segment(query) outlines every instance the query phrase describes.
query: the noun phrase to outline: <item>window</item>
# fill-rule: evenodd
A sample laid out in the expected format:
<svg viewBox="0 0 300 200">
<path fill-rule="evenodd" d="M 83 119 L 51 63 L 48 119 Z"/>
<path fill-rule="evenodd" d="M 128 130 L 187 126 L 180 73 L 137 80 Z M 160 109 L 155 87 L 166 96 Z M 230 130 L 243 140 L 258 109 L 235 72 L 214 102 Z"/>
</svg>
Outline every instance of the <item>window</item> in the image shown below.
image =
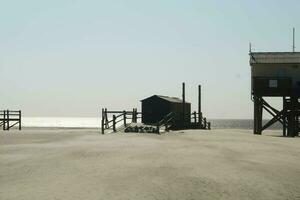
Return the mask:
<svg viewBox="0 0 300 200">
<path fill-rule="evenodd" d="M 278 81 L 276 80 L 269 80 L 269 87 L 272 88 L 277 88 L 278 86 Z"/>
</svg>

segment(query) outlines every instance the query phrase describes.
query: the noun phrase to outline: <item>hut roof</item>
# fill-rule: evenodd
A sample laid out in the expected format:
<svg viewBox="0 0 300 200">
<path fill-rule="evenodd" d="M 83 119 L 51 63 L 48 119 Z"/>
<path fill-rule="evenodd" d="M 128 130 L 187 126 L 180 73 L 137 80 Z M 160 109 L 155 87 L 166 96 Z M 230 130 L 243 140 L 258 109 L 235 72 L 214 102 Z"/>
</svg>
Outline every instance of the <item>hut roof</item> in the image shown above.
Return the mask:
<svg viewBox="0 0 300 200">
<path fill-rule="evenodd" d="M 251 52 L 250 55 L 250 64 L 273 64 L 292 63 L 300 63 L 300 52 Z"/>
<path fill-rule="evenodd" d="M 160 95 L 154 95 L 152 96 L 147 98 L 140 101 L 148 100 L 149 98 L 156 97 L 160 98 L 169 102 L 176 103 L 183 103 L 183 100 L 179 98 L 175 97 L 172 97 Z M 189 102 L 186 101 L 184 102 L 189 104 Z"/>
</svg>

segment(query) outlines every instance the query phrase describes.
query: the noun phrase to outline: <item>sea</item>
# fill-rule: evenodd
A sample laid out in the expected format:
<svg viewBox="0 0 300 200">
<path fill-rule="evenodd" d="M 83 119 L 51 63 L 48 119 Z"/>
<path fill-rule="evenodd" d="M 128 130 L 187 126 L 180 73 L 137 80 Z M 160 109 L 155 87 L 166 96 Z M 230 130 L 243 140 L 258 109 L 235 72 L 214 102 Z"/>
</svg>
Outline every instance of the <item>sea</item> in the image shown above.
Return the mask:
<svg viewBox="0 0 300 200">
<path fill-rule="evenodd" d="M 91 118 L 84 117 L 86 118 L 76 117 L 26 117 L 22 118 L 22 126 L 25 127 L 41 127 L 39 128 L 47 127 L 52 128 L 50 127 L 57 128 L 100 128 L 101 126 L 101 119 L 99 118 L 95 118 L 89 117 Z M 253 120 L 251 119 L 210 119 L 212 120 L 207 120 L 211 122 L 211 128 L 214 129 L 253 129 Z M 282 125 L 280 123 L 277 123 L 270 127 L 270 129 L 281 129 Z M 263 124 L 267 122 L 267 120 L 263 120 Z"/>
</svg>

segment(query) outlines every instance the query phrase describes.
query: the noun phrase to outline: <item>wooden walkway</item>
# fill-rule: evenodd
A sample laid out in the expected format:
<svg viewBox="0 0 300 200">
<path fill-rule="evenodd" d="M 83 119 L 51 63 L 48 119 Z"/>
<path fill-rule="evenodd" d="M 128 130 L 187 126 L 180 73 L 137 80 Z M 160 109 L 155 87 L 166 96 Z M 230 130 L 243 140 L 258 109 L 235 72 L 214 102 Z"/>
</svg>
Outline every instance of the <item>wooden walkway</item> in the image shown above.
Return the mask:
<svg viewBox="0 0 300 200">
<path fill-rule="evenodd" d="M 2 129 L 4 130 L 8 130 L 13 127 L 18 125 L 18 129 L 21 130 L 21 118 L 22 120 L 21 114 L 21 110 L 17 111 L 7 110 L 0 110 L 0 127 L 4 128 Z"/>
</svg>

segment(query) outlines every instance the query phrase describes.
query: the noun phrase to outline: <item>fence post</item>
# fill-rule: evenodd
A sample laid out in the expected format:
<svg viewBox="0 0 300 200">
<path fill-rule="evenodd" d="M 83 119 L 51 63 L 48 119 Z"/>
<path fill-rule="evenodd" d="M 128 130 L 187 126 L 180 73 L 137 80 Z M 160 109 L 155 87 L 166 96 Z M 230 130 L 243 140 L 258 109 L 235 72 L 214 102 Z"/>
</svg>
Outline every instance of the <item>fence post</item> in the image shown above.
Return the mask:
<svg viewBox="0 0 300 200">
<path fill-rule="evenodd" d="M 21 116 L 21 110 L 19 110 L 19 130 L 21 130 L 21 126 L 22 118 L 21 120 L 22 116 L 21 118 L 22 114 Z"/>
<path fill-rule="evenodd" d="M 7 110 L 7 125 L 6 130 L 9 130 L 10 126 L 9 121 L 10 116 L 9 115 L 9 110 Z"/>
<path fill-rule="evenodd" d="M 123 114 L 124 127 L 126 127 L 126 111 L 124 109 Z"/>
<path fill-rule="evenodd" d="M 5 130 L 6 124 L 6 110 L 2 111 L 4 112 L 3 115 L 3 130 Z"/>
<path fill-rule="evenodd" d="M 199 124 L 200 128 L 203 128 L 202 119 L 203 121 L 202 112 L 200 112 L 199 115 Z"/>
<path fill-rule="evenodd" d="M 109 128 L 108 119 L 107 113 L 107 109 L 106 107 L 104 111 L 105 123 L 105 128 L 108 129 Z"/>
<path fill-rule="evenodd" d="M 135 108 L 135 121 L 137 124 L 137 116 L 138 118 L 137 114 L 138 116 L 137 108 Z"/>
<path fill-rule="evenodd" d="M 113 115 L 113 132 L 116 132 L 116 117 L 117 116 Z"/>
<path fill-rule="evenodd" d="M 203 118 L 204 122 L 204 129 L 208 128 L 207 127 L 207 122 L 205 117 Z"/>
<path fill-rule="evenodd" d="M 104 124 L 104 118 L 102 116 L 101 123 L 101 133 L 104 134 L 104 127 L 105 129 Z"/>
</svg>

